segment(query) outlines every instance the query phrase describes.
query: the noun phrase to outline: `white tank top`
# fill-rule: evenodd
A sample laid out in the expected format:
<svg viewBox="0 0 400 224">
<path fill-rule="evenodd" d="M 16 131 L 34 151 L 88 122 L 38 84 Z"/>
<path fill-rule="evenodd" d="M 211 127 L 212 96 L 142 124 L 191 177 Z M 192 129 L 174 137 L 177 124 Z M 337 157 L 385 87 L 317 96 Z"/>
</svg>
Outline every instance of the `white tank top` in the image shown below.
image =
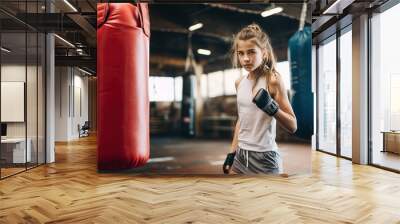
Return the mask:
<svg viewBox="0 0 400 224">
<path fill-rule="evenodd" d="M 252 101 L 253 97 L 252 88 L 254 80 L 249 80 L 247 74 L 240 82 L 237 89 L 237 104 L 239 117 L 239 121 L 238 146 L 242 149 L 259 152 L 272 151 L 279 151 L 275 141 L 276 133 L 276 122 L 275 118 L 270 116 L 257 107 Z M 264 77 L 261 77 L 254 89 L 254 94 L 261 88 L 266 89 L 266 81 Z"/>
</svg>

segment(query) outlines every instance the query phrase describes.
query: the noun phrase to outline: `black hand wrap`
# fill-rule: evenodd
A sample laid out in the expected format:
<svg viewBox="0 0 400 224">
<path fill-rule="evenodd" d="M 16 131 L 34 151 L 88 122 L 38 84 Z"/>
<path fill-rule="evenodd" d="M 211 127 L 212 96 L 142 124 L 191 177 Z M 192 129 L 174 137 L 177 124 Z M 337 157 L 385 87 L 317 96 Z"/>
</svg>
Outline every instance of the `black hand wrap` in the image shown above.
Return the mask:
<svg viewBox="0 0 400 224">
<path fill-rule="evenodd" d="M 234 156 L 235 158 L 236 150 L 235 152 L 229 153 L 228 153 L 224 163 L 223 166 L 223 172 L 226 174 L 228 174 L 230 169 L 231 168 L 234 161 Z"/>
<path fill-rule="evenodd" d="M 279 106 L 265 89 L 260 89 L 257 93 L 253 99 L 253 103 L 254 103 L 262 110 L 268 114 L 268 115 L 273 116 L 278 112 L 279 108 Z"/>
</svg>

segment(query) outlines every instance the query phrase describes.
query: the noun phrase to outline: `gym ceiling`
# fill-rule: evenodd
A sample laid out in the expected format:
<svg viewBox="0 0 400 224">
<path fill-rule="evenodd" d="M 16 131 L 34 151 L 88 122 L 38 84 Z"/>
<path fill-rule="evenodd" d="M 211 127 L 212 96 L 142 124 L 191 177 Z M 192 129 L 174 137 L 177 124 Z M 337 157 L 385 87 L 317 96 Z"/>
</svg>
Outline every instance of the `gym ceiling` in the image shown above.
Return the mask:
<svg viewBox="0 0 400 224">
<path fill-rule="evenodd" d="M 269 34 L 278 60 L 287 60 L 287 46 L 288 40 L 298 29 L 302 5 L 300 1 L 279 0 L 266 3 L 239 3 L 235 4 L 219 2 L 212 3 L 178 4 L 166 3 L 162 1 L 156 1 L 149 5 L 151 27 L 150 50 L 150 74 L 160 76 L 171 76 L 184 75 L 186 58 L 188 53 L 189 27 L 197 23 L 202 23 L 203 27 L 192 32 L 191 37 L 192 50 L 197 63 L 202 64 L 205 72 L 209 72 L 231 67 L 230 58 L 230 50 L 234 34 L 243 27 L 254 22 L 258 24 Z M 56 66 L 77 66 L 92 71 L 96 70 L 96 0 L 68 0 L 77 9 L 76 13 L 63 1 L 53 1 L 56 7 L 55 13 L 47 13 L 42 1 L 28 1 L 27 6 L 24 1 L 2 0 L 0 4 L 0 19 L 2 32 L 20 32 L 25 29 L 43 32 L 54 32 L 75 47 L 56 37 Z M 262 17 L 261 12 L 274 7 L 283 7 L 283 12 L 267 17 Z M 196 53 L 199 48 L 211 51 L 211 55 L 203 55 Z M 15 38 L 15 45 L 25 46 L 22 38 Z M 311 13 L 307 12 L 307 24 L 311 24 Z M 14 51 L 14 55 L 18 55 L 18 51 Z"/>
</svg>

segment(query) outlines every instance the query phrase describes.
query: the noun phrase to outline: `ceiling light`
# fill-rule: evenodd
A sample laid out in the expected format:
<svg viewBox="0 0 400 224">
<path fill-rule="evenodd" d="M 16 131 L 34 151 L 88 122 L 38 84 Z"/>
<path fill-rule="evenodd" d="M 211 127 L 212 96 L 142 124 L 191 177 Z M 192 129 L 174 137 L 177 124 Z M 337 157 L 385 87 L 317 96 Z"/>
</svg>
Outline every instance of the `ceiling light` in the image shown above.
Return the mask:
<svg viewBox="0 0 400 224">
<path fill-rule="evenodd" d="M 64 1 L 74 12 L 78 12 L 78 10 L 69 2 L 67 1 L 69 0 L 64 0 Z"/>
<path fill-rule="evenodd" d="M 3 51 L 7 53 L 10 53 L 12 51 L 6 48 L 2 47 L 1 46 L 1 51 Z"/>
<path fill-rule="evenodd" d="M 198 49 L 197 52 L 199 54 L 206 55 L 210 55 L 211 53 L 211 51 L 210 50 L 202 49 Z"/>
<path fill-rule="evenodd" d="M 93 75 L 93 74 L 89 72 L 78 67 L 78 71 L 79 70 L 84 73 L 90 76 Z"/>
<path fill-rule="evenodd" d="M 203 24 L 202 23 L 198 23 L 194 25 L 193 25 L 188 28 L 190 30 L 188 31 L 193 31 L 199 29 L 203 27 Z"/>
<path fill-rule="evenodd" d="M 277 13 L 279 13 L 283 11 L 283 8 L 281 7 L 277 7 L 275 8 L 269 9 L 262 12 L 261 15 L 263 17 L 267 17 Z"/>
<path fill-rule="evenodd" d="M 75 45 L 74 45 L 65 39 L 56 34 L 53 35 L 65 43 L 73 48 L 75 48 Z"/>
</svg>

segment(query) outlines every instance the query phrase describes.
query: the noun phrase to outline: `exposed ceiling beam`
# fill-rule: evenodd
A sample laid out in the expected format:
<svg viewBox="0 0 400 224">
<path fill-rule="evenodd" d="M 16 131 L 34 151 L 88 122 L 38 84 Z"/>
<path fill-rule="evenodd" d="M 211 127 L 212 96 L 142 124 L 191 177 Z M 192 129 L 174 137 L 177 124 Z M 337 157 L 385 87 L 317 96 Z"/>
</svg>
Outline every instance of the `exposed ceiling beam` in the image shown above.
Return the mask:
<svg viewBox="0 0 400 224">
<path fill-rule="evenodd" d="M 186 60 L 182 58 L 178 58 L 176 57 L 174 58 L 169 56 L 153 55 L 150 58 L 150 64 L 163 65 L 168 65 L 176 67 L 184 67 L 186 62 Z"/>
<path fill-rule="evenodd" d="M 95 28 L 88 22 L 86 18 L 79 14 L 68 14 L 68 17 L 73 20 L 76 24 L 80 26 L 85 33 L 90 37 L 85 39 L 90 46 L 95 46 L 97 45 L 96 40 L 97 32 Z"/>
<path fill-rule="evenodd" d="M 95 13 L 97 11 L 96 7 L 88 0 L 86 0 L 87 3 L 93 10 Z"/>
<path fill-rule="evenodd" d="M 96 39 L 96 29 L 90 24 L 86 18 L 81 15 L 81 12 L 76 12 L 69 7 L 69 5 L 64 1 L 54 1 L 54 5 L 63 12 L 80 27 L 81 27 L 84 32 L 90 37 L 86 40 L 91 46 L 95 46 L 96 44 L 95 37 Z M 70 5 L 71 4 L 75 2 L 74 1 L 68 1 Z M 73 7 L 77 8 L 77 6 L 73 4 Z"/>
<path fill-rule="evenodd" d="M 96 67 L 96 58 L 88 56 L 55 56 L 55 65 L 58 66 L 80 66 L 92 68 L 94 71 Z"/>
<path fill-rule="evenodd" d="M 192 34 L 194 35 L 198 35 L 207 37 L 211 37 L 213 38 L 222 40 L 223 42 L 230 43 L 232 42 L 232 37 L 225 36 L 221 34 L 216 33 L 204 32 L 199 31 L 196 31 Z M 190 31 L 188 29 L 172 28 L 166 28 L 156 27 L 152 27 L 151 30 L 154 31 L 165 32 L 176 33 L 185 34 L 189 34 Z"/>
</svg>

